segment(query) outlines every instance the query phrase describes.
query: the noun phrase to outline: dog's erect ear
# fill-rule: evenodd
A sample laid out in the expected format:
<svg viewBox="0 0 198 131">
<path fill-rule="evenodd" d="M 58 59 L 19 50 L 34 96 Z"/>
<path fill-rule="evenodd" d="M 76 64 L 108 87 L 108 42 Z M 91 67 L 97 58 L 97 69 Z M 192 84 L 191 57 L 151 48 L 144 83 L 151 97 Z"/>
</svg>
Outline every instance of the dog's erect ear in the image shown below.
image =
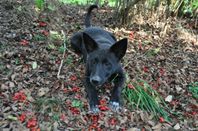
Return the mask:
<svg viewBox="0 0 198 131">
<path fill-rule="evenodd" d="M 127 45 L 128 41 L 127 38 L 125 38 L 121 40 L 115 43 L 115 44 L 111 46 L 110 51 L 113 52 L 118 59 L 119 61 L 125 54 L 127 49 Z"/>
<path fill-rule="evenodd" d="M 85 33 L 83 33 L 83 38 L 85 47 L 88 53 L 89 53 L 97 49 L 98 47 L 97 43 L 87 34 Z"/>
</svg>

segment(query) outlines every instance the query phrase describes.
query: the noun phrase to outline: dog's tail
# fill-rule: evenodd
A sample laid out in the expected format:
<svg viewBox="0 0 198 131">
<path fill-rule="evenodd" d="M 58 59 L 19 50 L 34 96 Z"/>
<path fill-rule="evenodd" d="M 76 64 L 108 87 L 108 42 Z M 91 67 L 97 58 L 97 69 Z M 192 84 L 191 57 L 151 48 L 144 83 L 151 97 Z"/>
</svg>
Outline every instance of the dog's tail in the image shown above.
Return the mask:
<svg viewBox="0 0 198 131">
<path fill-rule="evenodd" d="M 91 18 L 91 12 L 94 8 L 98 8 L 98 6 L 96 5 L 91 5 L 88 9 L 85 19 L 85 22 L 84 23 L 86 28 L 91 26 L 90 20 Z"/>
</svg>

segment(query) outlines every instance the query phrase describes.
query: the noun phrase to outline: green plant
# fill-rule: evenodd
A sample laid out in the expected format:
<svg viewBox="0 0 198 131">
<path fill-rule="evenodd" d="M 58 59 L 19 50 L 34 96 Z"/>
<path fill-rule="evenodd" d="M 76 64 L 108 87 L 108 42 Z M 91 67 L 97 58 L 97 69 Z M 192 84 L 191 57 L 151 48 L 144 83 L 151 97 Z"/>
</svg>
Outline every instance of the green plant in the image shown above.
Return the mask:
<svg viewBox="0 0 198 131">
<path fill-rule="evenodd" d="M 78 100 L 73 100 L 72 103 L 72 107 L 83 107 L 83 105 L 82 101 Z"/>
<path fill-rule="evenodd" d="M 139 108 L 143 110 L 145 110 L 154 114 L 154 116 L 159 118 L 162 117 L 167 121 L 170 121 L 170 119 L 168 114 L 162 106 L 167 107 L 166 103 L 164 101 L 157 92 L 153 89 L 152 88 L 149 84 L 142 80 L 137 81 L 139 82 L 134 82 L 123 89 L 123 94 L 127 101 L 128 101 L 128 105 L 132 110 L 135 106 L 135 108 Z"/>
<path fill-rule="evenodd" d="M 155 56 L 156 55 L 160 52 L 161 48 L 153 48 L 155 49 L 151 49 L 146 52 L 146 55 L 149 57 Z"/>
<path fill-rule="evenodd" d="M 53 40 L 61 40 L 62 38 L 61 34 L 59 32 L 55 31 L 50 31 L 50 38 Z"/>
<path fill-rule="evenodd" d="M 45 0 L 35 0 L 35 5 L 38 9 L 42 10 L 44 7 Z"/>
<path fill-rule="evenodd" d="M 64 49 L 65 51 L 64 46 L 60 46 L 58 50 L 59 50 L 60 53 L 64 53 Z"/>
<path fill-rule="evenodd" d="M 47 7 L 50 11 L 55 11 L 56 10 L 56 6 L 50 3 L 49 4 Z"/>
<path fill-rule="evenodd" d="M 73 60 L 73 57 L 69 55 L 70 56 L 67 56 L 65 63 L 68 65 L 72 64 Z"/>
<path fill-rule="evenodd" d="M 188 87 L 188 89 L 192 94 L 192 96 L 197 99 L 198 99 L 198 82 L 193 82 L 195 83 L 191 83 Z"/>
<path fill-rule="evenodd" d="M 197 0 L 193 0 L 192 3 L 192 9 L 194 10 L 198 9 L 198 1 Z"/>
<path fill-rule="evenodd" d="M 174 9 L 176 13 L 177 12 L 180 14 L 178 15 L 182 15 L 189 14 L 190 16 L 197 15 L 193 13 L 198 9 L 198 1 L 196 0 L 177 0 L 174 5 Z"/>
<path fill-rule="evenodd" d="M 33 40 L 38 41 L 42 41 L 46 40 L 46 37 L 42 35 L 38 34 L 36 34 L 33 36 Z"/>
<path fill-rule="evenodd" d="M 17 66 L 20 62 L 18 57 L 16 58 L 15 59 L 15 63 Z"/>
</svg>

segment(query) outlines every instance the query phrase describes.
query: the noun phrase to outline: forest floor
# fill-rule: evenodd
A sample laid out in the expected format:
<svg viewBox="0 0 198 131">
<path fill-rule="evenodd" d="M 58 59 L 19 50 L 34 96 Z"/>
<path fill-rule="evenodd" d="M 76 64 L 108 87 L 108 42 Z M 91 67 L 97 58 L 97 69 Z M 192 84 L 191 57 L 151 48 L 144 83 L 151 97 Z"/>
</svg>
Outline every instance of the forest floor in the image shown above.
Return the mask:
<svg viewBox="0 0 198 131">
<path fill-rule="evenodd" d="M 100 26 L 114 33 L 118 40 L 126 36 L 129 40 L 127 53 L 122 61 L 123 67 L 126 72 L 127 78 L 126 89 L 127 85 L 140 79 L 149 83 L 164 99 L 168 99 L 166 102 L 169 115 L 171 121 L 164 121 L 163 118 L 155 119 L 151 113 L 137 109 L 131 109 L 126 100 L 123 100 L 123 110 L 119 112 L 114 112 L 109 109 L 102 109 L 98 115 L 89 114 L 88 104 L 85 91 L 82 83 L 84 76 L 84 72 L 85 68 L 80 56 L 74 53 L 71 49 L 69 43 L 69 39 L 72 34 L 84 28 L 83 22 L 86 11 L 85 7 L 62 5 L 55 5 L 57 8 L 40 12 L 36 11 L 33 4 L 19 1 L 0 0 L 0 5 L 0 129 L 5 130 L 13 130 L 21 131 L 30 130 L 34 131 L 45 130 L 126 130 L 134 131 L 145 130 L 198 130 L 198 99 L 192 92 L 191 88 L 197 89 L 198 85 L 198 29 L 196 20 L 186 20 L 171 18 L 164 20 L 152 22 L 146 21 L 138 24 L 138 20 L 128 27 L 117 27 L 110 17 L 113 15 L 109 8 L 101 8 L 97 11 L 93 11 L 93 25 Z M 111 86 L 106 85 L 104 90 L 99 94 L 101 102 L 105 107 L 108 103 Z M 64 40 L 66 45 L 65 55 L 64 53 Z M 61 69 L 58 75 L 59 67 Z M 65 39 L 62 39 L 64 35 Z"/>
</svg>

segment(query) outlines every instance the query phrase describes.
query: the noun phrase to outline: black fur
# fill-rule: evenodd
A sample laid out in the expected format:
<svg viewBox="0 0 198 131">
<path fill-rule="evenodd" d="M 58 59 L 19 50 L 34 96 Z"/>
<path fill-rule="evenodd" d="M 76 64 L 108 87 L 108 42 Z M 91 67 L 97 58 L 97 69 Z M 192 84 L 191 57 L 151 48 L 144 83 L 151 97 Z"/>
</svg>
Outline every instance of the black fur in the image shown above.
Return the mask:
<svg viewBox="0 0 198 131">
<path fill-rule="evenodd" d="M 106 31 L 101 28 L 97 27 L 91 27 L 90 22 L 91 12 L 94 8 L 98 8 L 97 7 L 96 5 L 93 5 L 89 7 L 85 20 L 86 29 L 80 32 L 78 32 L 71 37 L 71 45 L 74 50 L 79 53 L 83 54 L 83 58 L 86 64 L 86 70 L 85 85 L 86 91 L 88 95 L 89 100 L 90 108 L 92 112 L 97 112 L 99 111 L 97 105 L 99 104 L 96 87 L 98 86 L 102 86 L 103 84 L 109 80 L 114 82 L 114 88 L 113 88 L 110 100 L 110 105 L 113 109 L 117 110 L 119 108 L 120 98 L 121 91 L 125 81 L 125 76 L 123 70 L 119 61 L 125 55 L 127 47 L 127 39 L 125 38 L 119 41 L 116 41 L 116 39 L 111 33 Z"/>
<path fill-rule="evenodd" d="M 85 27 L 87 28 L 91 26 L 90 22 L 91 12 L 94 8 L 98 8 L 98 6 L 96 5 L 91 5 L 88 9 L 87 14 L 85 20 Z"/>
</svg>

